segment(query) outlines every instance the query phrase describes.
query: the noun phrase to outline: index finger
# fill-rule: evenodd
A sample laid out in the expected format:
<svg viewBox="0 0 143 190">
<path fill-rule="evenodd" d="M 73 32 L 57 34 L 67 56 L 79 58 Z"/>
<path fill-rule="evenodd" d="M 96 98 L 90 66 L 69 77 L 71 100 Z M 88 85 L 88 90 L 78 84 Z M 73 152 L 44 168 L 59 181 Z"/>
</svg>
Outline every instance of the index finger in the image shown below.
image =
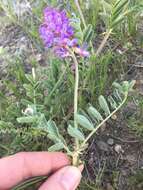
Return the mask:
<svg viewBox="0 0 143 190">
<path fill-rule="evenodd" d="M 69 165 L 69 161 L 67 157 L 64 153 L 60 153 L 36 152 L 32 152 L 26 153 L 28 152 L 24 152 L 22 153 L 18 153 L 12 156 L 6 157 L 0 160 L 0 190 L 8 189 L 20 182 L 31 177 L 38 176 L 46 175 L 57 170 L 62 167 Z"/>
</svg>

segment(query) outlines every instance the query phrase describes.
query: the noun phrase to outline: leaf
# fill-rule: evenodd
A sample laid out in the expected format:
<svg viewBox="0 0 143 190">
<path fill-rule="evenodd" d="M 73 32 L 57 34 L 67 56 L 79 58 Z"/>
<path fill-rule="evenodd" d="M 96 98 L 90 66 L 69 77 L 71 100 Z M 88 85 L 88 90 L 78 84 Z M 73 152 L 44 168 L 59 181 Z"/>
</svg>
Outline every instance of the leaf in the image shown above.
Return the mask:
<svg viewBox="0 0 143 190">
<path fill-rule="evenodd" d="M 33 98 L 33 86 L 32 88 L 31 84 L 23 84 L 23 88 L 24 87 L 26 91 L 26 95 L 31 98 L 32 96 Z"/>
<path fill-rule="evenodd" d="M 53 135 L 53 134 L 58 137 L 59 135 L 58 127 L 57 127 L 55 122 L 51 120 L 50 119 L 47 123 L 47 129 L 49 134 Z"/>
<path fill-rule="evenodd" d="M 115 82 L 112 84 L 115 88 L 121 89 L 122 87 L 119 83 Z"/>
<path fill-rule="evenodd" d="M 33 104 L 34 103 L 30 101 L 25 99 L 21 99 L 21 103 L 25 106 Z"/>
<path fill-rule="evenodd" d="M 54 134 L 48 134 L 47 137 L 52 141 L 55 143 L 57 143 L 61 141 L 59 138 L 60 137 L 58 137 Z"/>
<path fill-rule="evenodd" d="M 14 128 L 14 126 L 11 122 L 7 122 L 0 120 L 0 129 L 5 129 L 3 128 L 7 129 L 10 128 Z"/>
<path fill-rule="evenodd" d="M 47 121 L 44 114 L 41 114 L 40 119 L 39 117 L 37 128 L 38 128 L 48 133 L 48 138 L 57 143 L 57 142 L 61 142 L 65 143 L 65 141 L 63 137 L 59 133 L 58 127 L 57 127 L 55 122 L 51 120 Z"/>
<path fill-rule="evenodd" d="M 115 89 L 113 94 L 114 96 L 117 100 L 117 101 L 122 102 L 122 99 L 121 94 L 120 94 L 118 89 Z"/>
<path fill-rule="evenodd" d="M 111 4 L 104 0 L 101 0 L 100 2 L 103 7 L 105 13 L 105 10 L 107 12 L 111 12 L 112 7 Z"/>
<path fill-rule="evenodd" d="M 131 7 L 127 6 L 129 5 L 129 0 L 117 0 L 117 1 L 113 6 L 111 13 L 110 20 L 110 28 L 113 28 L 120 23 L 125 19 L 127 15 L 136 10 L 136 6 Z"/>
<path fill-rule="evenodd" d="M 118 84 L 120 83 L 114 82 L 113 84 L 113 88 L 114 86 L 117 90 L 118 89 L 119 92 L 122 93 L 123 93 L 122 85 Z"/>
<path fill-rule="evenodd" d="M 113 21 L 119 17 L 120 15 L 121 17 L 123 10 L 124 12 L 125 7 L 128 3 L 130 1 L 126 0 L 118 0 L 115 4 L 113 8 L 113 13 L 112 14 L 113 16 L 112 17 Z"/>
<path fill-rule="evenodd" d="M 134 85 L 135 87 L 136 81 L 137 80 L 131 80 L 133 81 L 129 82 L 129 91 L 133 90 Z"/>
<path fill-rule="evenodd" d="M 78 43 L 81 44 L 82 44 L 83 40 L 83 32 L 82 32 L 80 19 L 75 16 L 77 15 L 73 15 L 73 17 L 74 18 L 70 19 L 70 24 L 74 29 L 75 31 L 74 36 L 78 39 Z"/>
<path fill-rule="evenodd" d="M 47 132 L 49 131 L 46 129 L 48 129 L 47 125 L 47 121 L 44 114 L 41 114 L 39 118 L 37 128 L 41 129 Z"/>
<path fill-rule="evenodd" d="M 55 142 L 63 142 L 61 143 L 65 144 L 65 140 L 61 134 L 60 135 L 59 130 L 55 122 L 51 120 L 50 119 L 47 123 L 47 125 L 48 137 Z"/>
<path fill-rule="evenodd" d="M 34 88 L 35 90 L 38 89 L 41 83 L 39 80 L 38 82 L 37 82 L 34 84 Z"/>
<path fill-rule="evenodd" d="M 34 82 L 32 75 L 28 74 L 25 74 L 26 79 L 27 79 L 33 86 Z"/>
<path fill-rule="evenodd" d="M 112 108 L 115 109 L 116 109 L 118 105 L 117 104 L 113 97 L 111 96 L 108 97 L 108 101 L 109 101 Z"/>
<path fill-rule="evenodd" d="M 57 143 L 49 148 L 48 151 L 52 152 L 61 150 L 65 147 L 64 146 L 62 142 L 58 142 L 60 143 Z"/>
<path fill-rule="evenodd" d="M 79 114 L 80 114 L 84 116 L 90 121 L 90 118 L 87 112 L 86 113 L 83 109 L 79 109 Z"/>
<path fill-rule="evenodd" d="M 26 91 L 31 91 L 32 87 L 31 84 L 23 84 L 23 88 L 24 87 Z"/>
<path fill-rule="evenodd" d="M 36 123 L 39 117 L 37 116 L 27 116 L 25 117 L 21 117 L 17 118 L 17 122 L 20 123 Z"/>
<path fill-rule="evenodd" d="M 80 42 L 84 41 L 83 40 L 83 33 L 78 31 L 79 32 L 75 32 L 75 36 L 79 41 Z"/>
<path fill-rule="evenodd" d="M 83 41 L 86 42 L 90 42 L 93 36 L 93 28 L 91 24 L 90 24 L 84 29 L 83 34 Z"/>
<path fill-rule="evenodd" d="M 102 121 L 103 119 L 102 115 L 96 110 L 97 109 L 92 106 L 91 105 L 88 109 L 88 113 L 96 119 L 98 120 L 96 121 Z"/>
<path fill-rule="evenodd" d="M 69 124 L 67 131 L 68 129 L 68 134 L 73 137 L 81 141 L 84 141 L 85 138 L 83 134 L 79 129 L 75 128 L 70 125 Z"/>
<path fill-rule="evenodd" d="M 86 129 L 92 131 L 94 128 L 93 124 L 84 116 L 80 114 L 77 114 L 76 117 L 77 123 L 81 125 L 79 126 L 81 126 Z"/>
<path fill-rule="evenodd" d="M 128 81 L 124 81 L 122 85 L 122 88 L 123 92 L 128 92 L 129 88 L 129 82 Z"/>
<path fill-rule="evenodd" d="M 105 96 L 100 95 L 102 96 L 99 96 L 98 101 L 99 99 L 99 103 L 101 107 L 107 116 L 108 115 L 110 114 L 110 112 L 107 101 L 106 100 L 104 97 Z"/>
</svg>

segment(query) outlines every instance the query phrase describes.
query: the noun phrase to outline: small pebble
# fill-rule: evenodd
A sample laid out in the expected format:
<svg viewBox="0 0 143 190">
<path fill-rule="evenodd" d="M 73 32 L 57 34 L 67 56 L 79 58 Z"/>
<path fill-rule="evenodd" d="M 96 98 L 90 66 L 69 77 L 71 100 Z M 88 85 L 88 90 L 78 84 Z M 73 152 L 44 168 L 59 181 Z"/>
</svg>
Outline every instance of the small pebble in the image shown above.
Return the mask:
<svg viewBox="0 0 143 190">
<path fill-rule="evenodd" d="M 103 151 L 108 152 L 109 151 L 109 147 L 108 144 L 102 141 L 98 141 L 97 144 L 98 148 Z"/>
<path fill-rule="evenodd" d="M 111 146 L 114 144 L 114 140 L 111 138 L 110 137 L 107 141 L 108 145 L 112 145 Z"/>
<path fill-rule="evenodd" d="M 124 153 L 124 151 L 121 146 L 122 145 L 115 145 L 114 150 L 115 148 L 115 150 L 118 154 L 123 153 Z"/>
</svg>

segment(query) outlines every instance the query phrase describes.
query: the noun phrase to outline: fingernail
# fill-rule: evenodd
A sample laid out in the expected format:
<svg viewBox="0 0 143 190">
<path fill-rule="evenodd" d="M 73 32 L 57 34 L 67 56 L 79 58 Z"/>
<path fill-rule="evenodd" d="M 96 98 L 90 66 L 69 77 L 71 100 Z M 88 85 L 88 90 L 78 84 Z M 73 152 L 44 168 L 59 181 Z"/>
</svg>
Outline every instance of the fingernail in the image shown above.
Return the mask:
<svg viewBox="0 0 143 190">
<path fill-rule="evenodd" d="M 81 177 L 81 173 L 79 169 L 75 167 L 71 166 L 69 167 L 67 167 L 67 168 L 63 174 L 61 178 L 61 184 L 65 190 L 74 190 L 78 185 L 80 181 Z"/>
<path fill-rule="evenodd" d="M 78 167 L 78 168 L 80 171 L 81 173 L 84 169 L 84 165 L 83 164 Z"/>
</svg>

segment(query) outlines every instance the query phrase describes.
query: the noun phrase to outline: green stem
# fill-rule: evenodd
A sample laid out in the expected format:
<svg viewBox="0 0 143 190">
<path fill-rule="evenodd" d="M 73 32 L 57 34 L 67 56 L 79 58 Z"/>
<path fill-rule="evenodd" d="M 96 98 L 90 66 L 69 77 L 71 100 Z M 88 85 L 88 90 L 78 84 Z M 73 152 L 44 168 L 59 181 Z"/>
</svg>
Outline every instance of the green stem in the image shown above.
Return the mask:
<svg viewBox="0 0 143 190">
<path fill-rule="evenodd" d="M 68 50 L 71 55 L 75 65 L 75 81 L 74 96 L 74 127 L 77 128 L 78 128 L 78 124 L 76 120 L 76 117 L 78 109 L 78 93 L 79 79 L 79 75 L 78 62 L 76 57 L 74 53 L 74 51 L 73 51 L 69 48 L 67 47 Z M 79 156 L 78 154 L 74 154 L 73 157 L 73 165 L 77 166 L 78 164 Z M 75 153 L 79 148 L 79 142 L 77 138 L 75 141 Z"/>
<path fill-rule="evenodd" d="M 78 128 L 77 121 L 76 123 L 76 118 L 78 106 L 78 91 L 79 79 L 78 64 L 77 60 L 73 57 L 74 58 L 75 66 L 75 82 L 74 97 L 74 124 L 75 128 Z"/>
<path fill-rule="evenodd" d="M 122 102 L 110 115 L 97 126 L 87 137 L 81 145 L 80 148 L 82 151 L 83 147 L 85 147 L 85 146 L 88 141 L 96 132 L 106 121 L 110 118 L 123 106 L 127 99 L 128 95 L 129 94 L 125 94 L 124 100 Z"/>
<path fill-rule="evenodd" d="M 35 91 L 36 78 L 35 68 L 33 66 L 32 71 L 32 75 L 34 83 L 33 90 L 33 100 L 35 106 L 36 104 L 36 89 Z"/>
<path fill-rule="evenodd" d="M 84 27 L 86 30 L 87 26 L 86 21 L 85 22 L 84 16 L 81 9 L 79 2 L 79 0 L 75 0 L 75 4 L 77 8 L 82 21 Z M 89 44 L 90 42 L 91 50 L 92 54 L 94 54 L 94 50 L 92 42 L 90 40 Z"/>
<path fill-rule="evenodd" d="M 75 82 L 74 97 L 74 127 L 77 128 L 78 128 L 78 125 L 76 119 L 77 112 L 78 106 L 78 92 L 79 78 L 78 63 L 75 55 L 73 53 L 73 58 L 75 65 Z M 78 159 L 78 158 L 75 154 L 75 157 L 73 161 L 73 164 L 76 165 L 77 165 Z M 79 143 L 77 139 L 75 141 L 76 147 L 78 150 L 79 146 Z"/>
<path fill-rule="evenodd" d="M 109 37 L 112 32 L 112 29 L 110 29 L 106 34 L 101 43 L 99 47 L 96 52 L 96 53 L 97 58 L 102 51 Z"/>
<path fill-rule="evenodd" d="M 64 143 L 64 148 L 67 153 L 67 155 L 72 156 L 72 153 L 68 147 L 66 143 L 66 146 Z"/>
<path fill-rule="evenodd" d="M 85 29 L 87 27 L 86 24 L 82 11 L 78 0 L 75 0 L 75 4 L 77 8 L 79 13 L 84 26 Z"/>
<path fill-rule="evenodd" d="M 35 89 L 33 93 L 34 97 L 34 105 L 36 105 L 36 93 Z"/>
</svg>

